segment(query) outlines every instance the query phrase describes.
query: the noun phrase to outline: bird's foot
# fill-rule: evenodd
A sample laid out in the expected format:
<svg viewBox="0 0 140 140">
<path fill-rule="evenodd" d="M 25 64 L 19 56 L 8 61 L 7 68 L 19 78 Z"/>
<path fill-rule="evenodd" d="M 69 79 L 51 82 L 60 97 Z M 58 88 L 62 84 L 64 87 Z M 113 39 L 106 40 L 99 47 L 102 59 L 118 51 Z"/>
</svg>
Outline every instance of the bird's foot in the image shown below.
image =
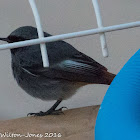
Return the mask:
<svg viewBox="0 0 140 140">
<path fill-rule="evenodd" d="M 59 115 L 64 114 L 63 111 L 63 109 L 69 109 L 66 107 L 61 107 L 61 108 L 56 110 L 50 109 L 48 111 L 44 112 L 40 111 L 39 113 L 28 113 L 27 116 L 40 116 L 53 115 Z"/>
</svg>

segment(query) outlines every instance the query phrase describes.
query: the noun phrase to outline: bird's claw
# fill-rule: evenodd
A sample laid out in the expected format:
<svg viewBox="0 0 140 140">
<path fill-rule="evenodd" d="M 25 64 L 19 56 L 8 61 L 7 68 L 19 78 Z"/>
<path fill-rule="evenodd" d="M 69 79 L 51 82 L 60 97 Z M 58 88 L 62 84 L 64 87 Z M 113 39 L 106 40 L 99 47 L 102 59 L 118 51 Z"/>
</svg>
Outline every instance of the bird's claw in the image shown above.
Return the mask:
<svg viewBox="0 0 140 140">
<path fill-rule="evenodd" d="M 30 116 L 45 116 L 42 114 L 46 113 L 41 111 L 38 113 L 29 113 L 28 112 L 27 117 Z"/>
<path fill-rule="evenodd" d="M 51 109 L 46 112 L 39 111 L 41 112 L 37 113 L 28 113 L 27 116 L 40 116 L 53 115 L 59 115 L 64 114 L 63 111 L 63 109 L 69 109 L 66 107 L 62 107 L 57 110 L 51 110 Z"/>
<path fill-rule="evenodd" d="M 63 111 L 63 109 L 67 109 L 65 110 L 69 109 L 66 107 L 62 107 L 57 110 L 59 110 Z"/>
</svg>

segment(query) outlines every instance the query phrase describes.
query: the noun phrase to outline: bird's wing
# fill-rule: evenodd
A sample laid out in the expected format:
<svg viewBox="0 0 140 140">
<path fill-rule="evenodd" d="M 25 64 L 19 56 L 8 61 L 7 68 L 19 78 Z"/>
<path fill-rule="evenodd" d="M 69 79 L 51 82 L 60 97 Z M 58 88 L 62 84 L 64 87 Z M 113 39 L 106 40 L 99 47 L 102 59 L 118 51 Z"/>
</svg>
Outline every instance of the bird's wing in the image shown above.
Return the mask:
<svg viewBox="0 0 140 140">
<path fill-rule="evenodd" d="M 53 65 L 48 68 L 43 68 L 43 67 L 35 69 L 29 68 L 24 68 L 30 72 L 35 75 L 42 76 L 49 78 L 60 79 L 72 81 L 83 82 L 92 82 L 92 84 L 95 80 L 95 84 L 99 79 L 97 78 L 100 78 L 103 72 L 108 70 L 103 66 L 91 58 L 87 56 L 82 53 L 81 53 L 74 55 L 71 59 L 67 59 Z"/>
<path fill-rule="evenodd" d="M 80 52 L 79 52 L 73 56 L 73 59 L 78 62 L 86 64 L 98 69 L 107 70 L 107 68 L 106 68 L 102 65 L 97 62 L 93 59 L 86 55 Z"/>
<path fill-rule="evenodd" d="M 79 53 L 74 55 L 72 58 L 73 59 L 69 59 L 62 61 L 60 62 L 62 63 L 58 63 L 56 67 L 55 65 L 56 69 L 60 69 L 64 71 L 71 72 L 76 74 L 91 75 L 97 75 L 95 74 L 101 71 L 106 70 L 107 70 L 106 68 L 91 58 L 80 52 Z"/>
</svg>

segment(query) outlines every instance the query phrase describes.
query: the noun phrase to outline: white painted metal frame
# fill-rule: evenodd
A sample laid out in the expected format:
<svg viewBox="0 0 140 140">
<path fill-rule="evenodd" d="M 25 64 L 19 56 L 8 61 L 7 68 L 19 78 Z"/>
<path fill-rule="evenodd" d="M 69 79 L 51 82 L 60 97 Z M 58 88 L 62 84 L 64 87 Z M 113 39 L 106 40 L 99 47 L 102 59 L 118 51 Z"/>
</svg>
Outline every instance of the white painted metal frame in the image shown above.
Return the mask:
<svg viewBox="0 0 140 140">
<path fill-rule="evenodd" d="M 99 6 L 98 1 L 99 0 L 92 0 L 92 1 L 94 8 L 96 16 L 97 22 L 99 28 L 102 28 L 103 26 L 101 15 Z M 106 42 L 105 33 L 100 33 L 100 40 L 102 49 L 102 53 L 104 57 L 107 57 L 108 55 L 107 43 Z"/>
<path fill-rule="evenodd" d="M 38 37 L 41 38 L 45 37 L 44 36 L 43 30 L 42 29 L 40 17 L 38 11 L 34 0 L 29 0 L 29 2 L 33 12 L 36 24 L 38 33 Z M 40 47 L 42 56 L 43 64 L 44 67 L 49 67 L 49 62 L 48 58 L 47 51 L 45 43 L 40 43 Z"/>
<path fill-rule="evenodd" d="M 87 30 L 76 32 L 64 34 L 52 36 L 50 37 L 44 37 L 44 36 L 41 24 L 40 19 L 36 5 L 34 0 L 29 0 L 29 2 L 33 11 L 33 12 L 35 19 L 38 32 L 39 39 L 35 39 L 24 41 L 13 43 L 0 45 L 0 50 L 15 48 L 21 47 L 34 45 L 36 44 L 40 44 L 42 56 L 43 63 L 44 67 L 49 67 L 49 62 L 47 52 L 45 45 L 46 42 L 52 42 L 60 40 L 68 39 L 73 38 L 84 36 L 92 35 L 96 34 L 100 34 L 100 38 L 102 50 L 103 56 L 106 57 L 108 56 L 107 43 L 106 45 L 105 33 L 108 32 L 119 30 L 127 29 L 130 28 L 139 27 L 140 25 L 140 21 L 128 23 L 116 25 L 105 27 L 103 27 L 102 20 L 99 7 L 98 2 L 97 0 L 92 0 L 94 8 L 96 15 L 97 22 L 98 26 L 98 28 L 94 29 Z"/>
</svg>

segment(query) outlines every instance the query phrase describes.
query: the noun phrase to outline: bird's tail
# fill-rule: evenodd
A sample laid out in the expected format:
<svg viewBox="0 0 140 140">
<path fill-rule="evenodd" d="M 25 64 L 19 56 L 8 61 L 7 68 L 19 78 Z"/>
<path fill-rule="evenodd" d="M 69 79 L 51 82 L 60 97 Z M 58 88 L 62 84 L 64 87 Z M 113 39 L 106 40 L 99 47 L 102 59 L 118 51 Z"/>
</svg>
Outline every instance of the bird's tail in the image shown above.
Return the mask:
<svg viewBox="0 0 140 140">
<path fill-rule="evenodd" d="M 102 84 L 105 84 L 110 85 L 116 75 L 111 73 L 107 71 L 104 71 L 103 77 L 104 81 L 103 79 L 104 83 Z"/>
</svg>

